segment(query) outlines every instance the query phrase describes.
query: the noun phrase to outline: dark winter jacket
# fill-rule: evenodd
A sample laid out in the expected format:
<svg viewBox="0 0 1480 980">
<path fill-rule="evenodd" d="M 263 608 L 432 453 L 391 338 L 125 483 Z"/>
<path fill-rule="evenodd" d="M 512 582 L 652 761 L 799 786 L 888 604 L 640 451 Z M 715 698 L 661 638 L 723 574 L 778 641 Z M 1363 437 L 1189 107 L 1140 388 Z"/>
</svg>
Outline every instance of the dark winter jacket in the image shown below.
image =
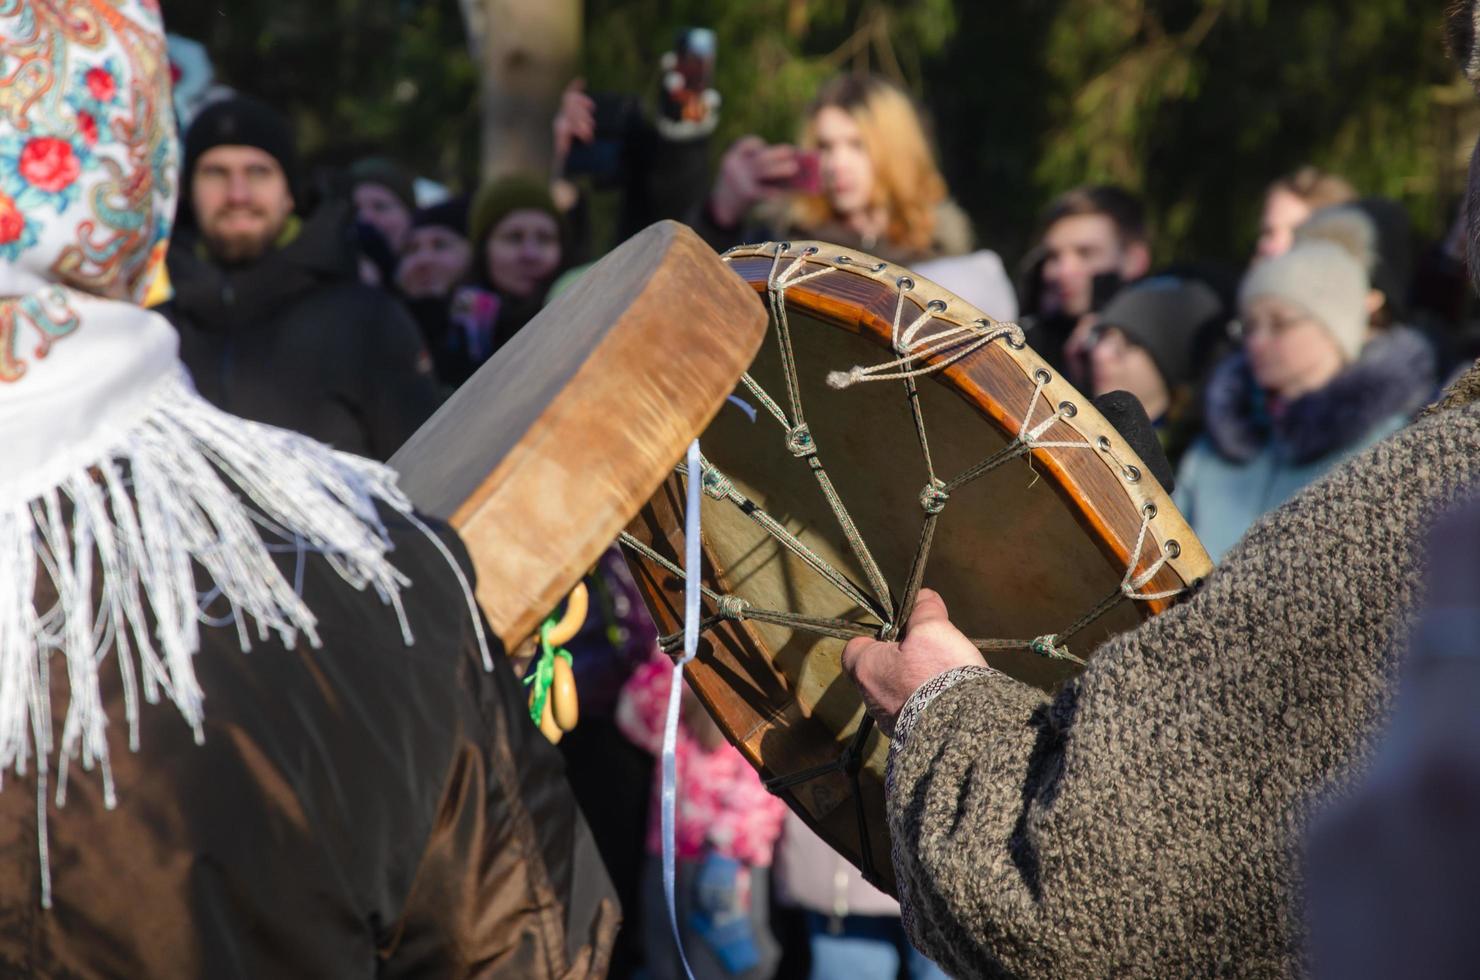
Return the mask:
<svg viewBox="0 0 1480 980">
<path fill-rule="evenodd" d="M 389 517 L 396 566 L 413 583 L 401 594 L 415 643 L 405 645 L 395 610 L 344 583 L 320 556 L 307 558 L 301 594 L 317 618 L 322 648 L 262 641 L 243 654 L 235 628 L 204 628 L 194 667 L 206 697 L 203 745 L 172 708 L 143 707 L 138 752 L 113 752 L 118 807 L 106 811 L 98 773 L 73 772 L 64 807 L 50 806 L 49 839 L 54 909 L 38 904 L 37 803 L 34 778 L 6 778 L 0 810 L 0 977 L 313 978 L 600 977 L 618 924 L 617 902 L 562 773 L 559 755 L 530 722 L 523 690 L 497 649 L 495 672 L 485 673 L 464 598 L 451 569 L 429 540 L 401 519 Z M 125 716 L 120 674 L 103 670 L 103 708 L 119 732 Z M 53 657 L 52 684 L 66 684 L 64 658 Z M 468 568 L 460 543 L 446 531 L 444 537 Z M 294 559 L 285 555 L 284 571 L 293 581 Z"/>
<path fill-rule="evenodd" d="M 209 259 L 190 235 L 173 243 L 167 262 L 176 297 L 163 310 L 181 334 L 180 354 L 201 394 L 219 407 L 249 419 L 298 431 L 341 450 L 384 461 L 437 409 L 440 397 L 417 326 L 386 292 L 360 284 L 347 209 L 328 203 L 303 225 L 294 240 L 246 266 L 224 270 Z"/>
<path fill-rule="evenodd" d="M 1228 551 L 1257 517 L 1284 502 L 1347 458 L 1395 432 L 1434 393 L 1435 358 L 1431 347 L 1417 332 L 1397 327 L 1368 342 L 1359 360 L 1323 388 L 1292 402 L 1278 419 L 1271 420 L 1263 410 L 1261 396 L 1244 355 L 1240 351 L 1216 368 L 1206 390 L 1203 437 L 1195 441 L 1182 460 L 1177 479 L 1176 502 L 1215 561 Z"/>
<path fill-rule="evenodd" d="M 1298 851 L 1315 802 L 1359 778 L 1392 702 L 1392 682 L 1409 627 L 1422 602 L 1420 555 L 1429 527 L 1445 508 L 1480 485 L 1480 368 L 1462 396 L 1346 464 L 1258 522 L 1190 601 L 1099 647 L 1086 671 L 1051 698 L 984 668 L 964 668 L 929 683 L 900 716 L 890 762 L 889 818 L 908 925 L 918 947 L 956 977 L 1285 977 L 1305 974 Z"/>
</svg>

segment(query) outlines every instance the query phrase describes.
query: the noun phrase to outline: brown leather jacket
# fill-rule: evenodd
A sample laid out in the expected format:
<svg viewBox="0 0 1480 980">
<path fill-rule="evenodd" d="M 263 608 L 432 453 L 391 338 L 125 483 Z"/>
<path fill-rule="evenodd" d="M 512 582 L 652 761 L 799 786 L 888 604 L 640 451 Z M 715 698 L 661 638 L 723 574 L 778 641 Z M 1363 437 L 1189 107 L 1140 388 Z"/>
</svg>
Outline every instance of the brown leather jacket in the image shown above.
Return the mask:
<svg viewBox="0 0 1480 980">
<path fill-rule="evenodd" d="M 318 618 L 322 647 L 259 642 L 243 655 L 234 629 L 204 629 L 196 668 L 206 697 L 204 746 L 169 705 L 142 707 L 140 751 L 127 752 L 121 684 L 110 660 L 101 671 L 112 733 L 118 807 L 105 811 L 100 776 L 73 768 L 64 806 L 48 805 L 54 909 L 40 907 L 35 778 L 7 778 L 0 794 L 0 977 L 380 977 L 581 977 L 602 975 L 620 917 L 615 896 L 565 780 L 559 755 L 531 725 L 520 686 L 497 649 L 495 672 L 484 672 L 462 594 L 449 567 L 420 533 L 392 520 L 393 562 L 414 583 L 402 593 L 416 643 L 406 647 L 393 609 L 349 587 L 317 556 L 307 559 L 302 594 Z M 57 691 L 67 680 L 59 662 L 51 680 Z"/>
</svg>

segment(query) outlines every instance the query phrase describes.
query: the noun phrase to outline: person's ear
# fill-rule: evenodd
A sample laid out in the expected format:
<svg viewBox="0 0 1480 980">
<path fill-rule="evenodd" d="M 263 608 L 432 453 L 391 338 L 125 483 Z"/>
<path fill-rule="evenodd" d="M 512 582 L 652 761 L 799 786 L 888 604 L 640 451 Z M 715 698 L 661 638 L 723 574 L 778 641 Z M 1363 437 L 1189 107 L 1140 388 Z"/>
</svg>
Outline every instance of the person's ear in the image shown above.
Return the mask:
<svg viewBox="0 0 1480 980">
<path fill-rule="evenodd" d="M 1377 289 L 1370 289 L 1367 294 L 1365 301 L 1365 308 L 1369 318 L 1376 315 L 1386 304 L 1386 297 L 1385 293 Z"/>
<path fill-rule="evenodd" d="M 1122 279 L 1128 282 L 1142 278 L 1149 272 L 1151 265 L 1151 257 L 1149 248 L 1144 242 L 1134 242 L 1127 246 L 1123 253 L 1120 271 Z"/>
<path fill-rule="evenodd" d="M 1453 0 L 1446 15 L 1445 28 L 1448 45 L 1453 59 L 1473 85 L 1480 89 L 1480 48 L 1477 44 L 1477 25 L 1480 21 L 1480 3 L 1475 0 Z"/>
</svg>

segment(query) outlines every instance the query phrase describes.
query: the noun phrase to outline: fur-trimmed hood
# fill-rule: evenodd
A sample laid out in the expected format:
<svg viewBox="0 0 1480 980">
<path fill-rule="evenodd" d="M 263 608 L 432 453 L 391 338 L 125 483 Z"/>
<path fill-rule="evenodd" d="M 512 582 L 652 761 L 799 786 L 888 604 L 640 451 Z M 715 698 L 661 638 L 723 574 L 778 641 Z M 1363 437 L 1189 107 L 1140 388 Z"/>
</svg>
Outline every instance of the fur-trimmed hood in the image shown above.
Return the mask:
<svg viewBox="0 0 1480 980">
<path fill-rule="evenodd" d="M 1222 456 L 1237 463 L 1253 458 L 1273 439 L 1287 447 L 1294 462 L 1305 464 L 1355 444 L 1380 421 L 1395 415 L 1412 415 L 1432 398 L 1436 384 L 1436 358 L 1432 348 L 1419 332 L 1398 325 L 1369 341 L 1358 359 L 1325 387 L 1294 401 L 1278 419 L 1271 419 L 1244 352 L 1236 352 L 1217 367 L 1209 381 L 1205 399 L 1205 425 L 1210 441 Z"/>
</svg>

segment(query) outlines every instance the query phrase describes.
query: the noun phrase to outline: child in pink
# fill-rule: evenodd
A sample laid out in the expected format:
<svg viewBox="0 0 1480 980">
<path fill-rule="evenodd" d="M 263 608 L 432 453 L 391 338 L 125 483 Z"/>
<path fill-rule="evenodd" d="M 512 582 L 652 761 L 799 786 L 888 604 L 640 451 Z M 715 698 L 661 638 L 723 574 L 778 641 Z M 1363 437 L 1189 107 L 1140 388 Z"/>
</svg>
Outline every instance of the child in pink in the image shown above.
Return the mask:
<svg viewBox="0 0 1480 980">
<path fill-rule="evenodd" d="M 769 931 L 769 871 L 786 810 L 785 804 L 768 792 L 752 767 L 725 739 L 685 685 L 676 748 L 678 783 L 675 822 L 677 868 L 675 902 L 687 955 L 696 978 L 716 977 L 763 980 L 773 975 L 780 956 L 779 946 Z M 630 740 L 656 755 L 660 754 L 673 666 L 669 657 L 657 654 L 637 669 L 622 689 L 616 712 L 617 725 Z M 664 897 L 661 870 L 661 766 L 657 768 L 647 843 L 648 867 L 644 882 L 643 923 L 649 972 L 658 980 L 681 976 Z"/>
</svg>

